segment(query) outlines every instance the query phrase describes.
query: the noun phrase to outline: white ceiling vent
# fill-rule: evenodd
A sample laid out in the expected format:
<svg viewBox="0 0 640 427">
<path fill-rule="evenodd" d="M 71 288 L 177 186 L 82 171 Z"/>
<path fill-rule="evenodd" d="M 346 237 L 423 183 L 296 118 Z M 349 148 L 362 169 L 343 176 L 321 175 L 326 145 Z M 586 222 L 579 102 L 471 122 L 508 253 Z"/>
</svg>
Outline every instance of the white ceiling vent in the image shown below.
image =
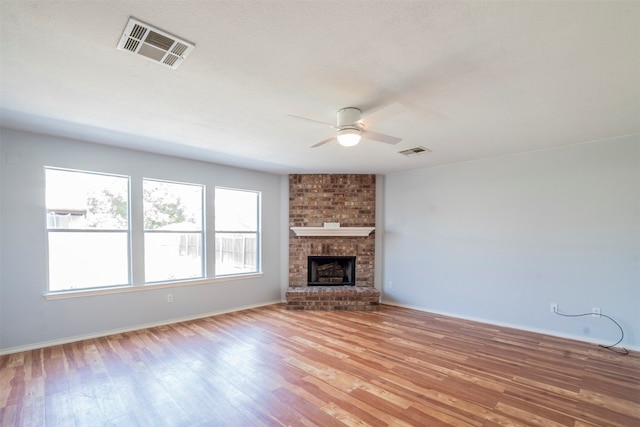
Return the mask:
<svg viewBox="0 0 640 427">
<path fill-rule="evenodd" d="M 177 68 L 191 52 L 195 48 L 194 44 L 178 38 L 166 32 L 139 21 L 134 18 L 130 18 L 126 26 L 117 48 L 134 54 L 143 56 L 155 62 L 161 63 L 173 69 Z"/>
<path fill-rule="evenodd" d="M 410 149 L 402 150 L 404 151 L 399 151 L 400 154 L 407 156 L 413 156 L 421 154 L 423 154 L 431 152 L 431 150 L 421 146 L 417 147 L 415 147 Z"/>
</svg>

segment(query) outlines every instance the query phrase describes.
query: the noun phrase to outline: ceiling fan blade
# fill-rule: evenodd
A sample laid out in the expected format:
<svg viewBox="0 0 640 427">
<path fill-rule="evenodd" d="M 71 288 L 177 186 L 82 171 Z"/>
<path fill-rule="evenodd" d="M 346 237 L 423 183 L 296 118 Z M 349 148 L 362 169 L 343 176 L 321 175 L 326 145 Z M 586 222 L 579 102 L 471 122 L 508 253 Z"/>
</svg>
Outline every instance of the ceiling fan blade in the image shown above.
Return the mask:
<svg viewBox="0 0 640 427">
<path fill-rule="evenodd" d="M 330 123 L 320 121 L 303 117 L 289 114 L 288 116 L 293 118 L 311 122 L 314 123 L 321 124 L 329 126 L 333 128 L 335 128 L 335 125 Z"/>
<path fill-rule="evenodd" d="M 375 132 L 367 130 L 362 131 L 362 137 L 364 138 L 381 142 L 394 145 L 398 143 L 403 140 L 400 138 L 391 136 Z"/>
<path fill-rule="evenodd" d="M 336 139 L 336 138 L 337 137 L 333 136 L 329 138 L 328 138 L 313 145 L 309 148 L 315 148 L 330 142 Z"/>
<path fill-rule="evenodd" d="M 405 115 L 410 112 L 408 108 L 401 104 L 396 102 L 377 109 L 371 111 L 363 112 L 362 121 L 367 128 L 373 126 L 381 121 L 385 121 L 396 116 L 401 115 Z"/>
</svg>

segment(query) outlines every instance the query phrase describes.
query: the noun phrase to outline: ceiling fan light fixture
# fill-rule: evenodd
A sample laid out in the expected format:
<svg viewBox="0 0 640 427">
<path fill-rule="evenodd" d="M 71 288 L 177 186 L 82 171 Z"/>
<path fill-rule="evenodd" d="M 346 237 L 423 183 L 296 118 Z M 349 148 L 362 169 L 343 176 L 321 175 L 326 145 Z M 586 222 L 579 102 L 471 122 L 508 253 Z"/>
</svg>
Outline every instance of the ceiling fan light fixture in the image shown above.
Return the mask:
<svg viewBox="0 0 640 427">
<path fill-rule="evenodd" d="M 337 135 L 337 140 L 340 145 L 346 147 L 351 147 L 356 145 L 360 142 L 361 138 L 361 130 L 357 128 L 346 128 L 338 130 Z"/>
</svg>

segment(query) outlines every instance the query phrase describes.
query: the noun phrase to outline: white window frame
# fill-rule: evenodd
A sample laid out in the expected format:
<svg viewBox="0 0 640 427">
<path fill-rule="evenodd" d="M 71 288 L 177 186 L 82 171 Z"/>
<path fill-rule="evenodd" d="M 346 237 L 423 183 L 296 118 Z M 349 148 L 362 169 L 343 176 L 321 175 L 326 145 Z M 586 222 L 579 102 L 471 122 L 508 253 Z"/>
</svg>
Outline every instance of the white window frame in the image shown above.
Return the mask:
<svg viewBox="0 0 640 427">
<path fill-rule="evenodd" d="M 46 202 L 45 205 L 45 225 L 47 240 L 46 250 L 47 276 L 47 291 L 50 293 L 60 293 L 84 291 L 93 291 L 103 289 L 127 286 L 131 286 L 132 282 L 131 247 L 131 178 L 125 175 L 65 168 L 44 166 L 45 176 L 47 171 L 56 171 L 83 174 L 87 174 L 110 177 L 127 179 L 127 225 L 125 229 L 115 229 L 101 228 L 103 229 L 69 227 L 63 228 L 53 227 L 49 227 L 50 213 Z M 93 286 L 89 285 L 77 288 L 71 287 L 51 290 L 51 254 L 49 253 L 50 247 L 50 236 L 55 233 L 76 233 L 99 234 L 109 233 L 126 235 L 126 249 L 127 271 L 125 283 L 116 283 L 109 285 L 105 285 Z M 57 217 L 53 217 L 55 222 Z"/>
<path fill-rule="evenodd" d="M 243 192 L 248 193 L 252 193 L 256 195 L 256 214 L 256 230 L 251 231 L 243 230 L 218 230 L 214 220 L 214 240 L 217 244 L 219 234 L 251 234 L 255 235 L 256 245 L 255 261 L 256 265 L 254 271 L 241 272 L 237 273 L 219 273 L 218 270 L 216 261 L 217 253 L 219 248 L 214 245 L 214 269 L 216 278 L 222 278 L 235 277 L 256 274 L 262 274 L 262 231 L 261 216 L 262 194 L 260 191 L 246 189 L 216 186 L 213 191 L 221 190 Z M 216 211 L 213 215 L 217 215 Z"/>
<path fill-rule="evenodd" d="M 263 277 L 262 266 L 262 225 L 261 221 L 262 191 L 221 186 L 208 186 L 203 183 L 190 183 L 131 175 L 101 171 L 92 171 L 53 166 L 44 166 L 44 170 L 48 169 L 127 178 L 128 182 L 127 251 L 128 283 L 107 286 L 50 290 L 48 281 L 49 273 L 49 264 L 48 249 L 45 250 L 45 257 L 47 276 L 46 290 L 43 295 L 46 300 L 52 300 L 121 293 L 144 291 L 148 290 L 219 283 Z M 202 186 L 203 190 L 202 219 L 202 277 L 193 279 L 178 279 L 174 281 L 154 282 L 145 283 L 145 276 L 144 240 L 145 232 L 144 228 L 143 191 L 143 183 L 144 179 Z M 215 217 L 207 218 L 207 209 L 213 210 L 215 188 L 219 188 L 257 193 L 256 210 L 257 230 L 249 232 L 256 234 L 256 271 L 230 274 L 216 274 Z M 45 202 L 43 218 L 46 238 L 48 239 L 47 210 Z M 96 232 L 94 228 L 83 232 Z M 214 233 L 208 233 L 207 229 L 214 229 Z M 249 233 L 245 229 L 239 233 Z M 115 230 L 120 233 L 125 230 Z M 108 232 L 100 230 L 101 233 Z"/>
<path fill-rule="evenodd" d="M 199 187 L 201 191 L 200 200 L 200 231 L 183 229 L 185 230 L 176 229 L 172 230 L 152 229 L 147 229 L 144 225 L 144 212 L 142 218 L 144 233 L 143 244 L 145 244 L 145 285 L 161 283 L 178 282 L 189 280 L 205 279 L 207 277 L 206 264 L 207 250 L 206 250 L 205 201 L 206 186 L 202 184 L 181 182 L 165 180 L 153 178 L 142 178 L 143 198 L 142 202 L 144 211 L 144 185 L 146 181 L 151 181 L 170 184 L 182 185 L 186 186 Z M 171 280 L 150 281 L 146 279 L 146 238 L 147 234 L 158 234 L 156 233 L 185 234 L 200 234 L 200 276 L 191 278 L 184 277 Z"/>
</svg>

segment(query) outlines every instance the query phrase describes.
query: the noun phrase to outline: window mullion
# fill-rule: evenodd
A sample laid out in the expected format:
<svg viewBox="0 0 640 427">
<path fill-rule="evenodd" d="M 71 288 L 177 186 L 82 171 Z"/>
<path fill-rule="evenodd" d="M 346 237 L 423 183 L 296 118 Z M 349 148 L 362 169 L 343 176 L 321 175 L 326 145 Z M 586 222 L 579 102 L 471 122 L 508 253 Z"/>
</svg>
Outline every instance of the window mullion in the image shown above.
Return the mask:
<svg viewBox="0 0 640 427">
<path fill-rule="evenodd" d="M 211 278 L 216 276 L 215 261 L 216 246 L 215 245 L 216 240 L 215 225 L 215 187 L 211 186 L 206 188 L 205 207 L 205 212 L 206 214 L 204 218 L 206 231 L 205 236 L 205 244 L 203 249 L 205 257 L 205 272 L 206 276 Z"/>
<path fill-rule="evenodd" d="M 130 193 L 131 191 L 130 234 L 130 263 L 131 281 L 132 285 L 136 286 L 145 285 L 144 257 L 144 222 L 143 199 L 143 184 L 142 177 L 132 175 Z"/>
</svg>

